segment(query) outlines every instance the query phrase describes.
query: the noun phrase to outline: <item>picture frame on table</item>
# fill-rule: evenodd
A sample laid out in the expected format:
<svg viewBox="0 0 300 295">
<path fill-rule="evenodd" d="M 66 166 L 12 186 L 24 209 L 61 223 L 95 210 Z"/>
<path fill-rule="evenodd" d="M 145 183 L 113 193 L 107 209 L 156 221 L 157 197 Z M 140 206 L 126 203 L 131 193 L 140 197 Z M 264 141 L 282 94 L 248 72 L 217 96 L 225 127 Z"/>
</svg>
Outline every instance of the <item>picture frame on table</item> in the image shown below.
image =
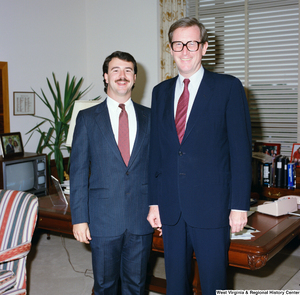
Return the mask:
<svg viewBox="0 0 300 295">
<path fill-rule="evenodd" d="M 259 142 L 255 142 L 254 147 L 254 152 L 261 152 L 265 154 L 267 154 L 273 157 L 274 157 L 280 154 L 281 146 L 281 144 L 277 143 L 269 143 Z"/>
<path fill-rule="evenodd" d="M 20 132 L 16 132 L 12 133 L 8 133 L 0 134 L 0 138 L 2 150 L 3 157 L 9 157 L 20 156 L 24 155 L 24 150 L 21 136 Z"/>
<path fill-rule="evenodd" d="M 15 116 L 22 115 L 35 115 L 35 92 L 14 92 L 13 95 L 13 113 Z"/>
<path fill-rule="evenodd" d="M 294 143 L 292 149 L 290 162 L 294 162 L 296 166 L 300 166 L 300 143 Z"/>
</svg>

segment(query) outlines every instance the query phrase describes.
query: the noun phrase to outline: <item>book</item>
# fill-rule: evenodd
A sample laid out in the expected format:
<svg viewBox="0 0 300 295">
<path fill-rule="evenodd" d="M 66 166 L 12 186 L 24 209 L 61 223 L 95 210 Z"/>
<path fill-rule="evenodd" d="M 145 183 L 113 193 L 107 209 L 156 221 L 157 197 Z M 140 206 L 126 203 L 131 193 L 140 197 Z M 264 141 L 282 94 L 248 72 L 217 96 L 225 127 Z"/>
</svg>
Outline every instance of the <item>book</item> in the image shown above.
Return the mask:
<svg viewBox="0 0 300 295">
<path fill-rule="evenodd" d="M 276 171 L 278 158 L 282 156 L 281 155 L 277 155 L 273 158 L 272 163 L 272 179 L 271 186 L 276 187 Z"/>
<path fill-rule="evenodd" d="M 262 164 L 263 168 L 263 186 L 270 186 L 271 180 L 271 169 L 272 163 L 264 163 Z"/>
<path fill-rule="evenodd" d="M 283 171 L 283 188 L 287 188 L 288 186 L 288 168 L 289 158 L 287 157 L 283 157 L 282 161 Z"/>
<path fill-rule="evenodd" d="M 283 186 L 283 164 L 282 159 L 283 161 L 283 156 L 279 156 L 281 157 L 278 157 L 276 164 L 275 177 L 275 181 L 276 187 L 280 187 L 279 188 Z"/>
<path fill-rule="evenodd" d="M 295 163 L 288 163 L 288 188 L 293 189 L 291 188 L 296 188 L 296 170 Z"/>
</svg>

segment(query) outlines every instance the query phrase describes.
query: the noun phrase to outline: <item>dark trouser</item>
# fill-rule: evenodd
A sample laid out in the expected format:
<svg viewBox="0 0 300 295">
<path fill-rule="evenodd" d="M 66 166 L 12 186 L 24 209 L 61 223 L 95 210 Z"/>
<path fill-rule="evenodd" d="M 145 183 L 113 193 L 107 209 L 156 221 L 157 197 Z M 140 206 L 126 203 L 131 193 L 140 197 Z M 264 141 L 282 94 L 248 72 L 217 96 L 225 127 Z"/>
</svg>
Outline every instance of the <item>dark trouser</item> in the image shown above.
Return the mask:
<svg viewBox="0 0 300 295">
<path fill-rule="evenodd" d="M 145 282 L 147 273 L 147 265 L 151 249 L 152 238 L 152 234 L 144 235 L 133 235 L 127 231 L 120 236 L 114 237 L 92 237 L 91 243 L 93 271 L 94 275 L 94 295 L 117 295 L 119 277 L 121 280 L 121 285 L 122 295 L 144 295 Z"/>
<path fill-rule="evenodd" d="M 167 285 L 167 295 L 188 295 L 192 294 L 191 281 L 191 272 L 192 254 L 194 249 L 198 264 L 201 288 L 203 295 L 216 295 L 215 290 L 223 290 L 227 288 L 227 277 L 226 275 L 228 263 L 228 253 L 230 242 L 230 228 L 228 227 L 213 229 L 204 229 L 189 227 L 181 217 L 177 224 L 173 226 L 163 225 L 163 232 L 164 250 Z"/>
</svg>

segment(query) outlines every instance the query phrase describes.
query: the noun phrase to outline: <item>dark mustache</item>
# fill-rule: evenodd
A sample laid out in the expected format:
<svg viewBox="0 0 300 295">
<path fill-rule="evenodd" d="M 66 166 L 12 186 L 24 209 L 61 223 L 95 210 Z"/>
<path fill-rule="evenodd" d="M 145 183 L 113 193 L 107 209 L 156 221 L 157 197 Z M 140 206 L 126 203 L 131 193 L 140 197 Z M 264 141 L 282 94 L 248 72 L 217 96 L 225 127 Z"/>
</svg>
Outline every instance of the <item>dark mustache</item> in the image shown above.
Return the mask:
<svg viewBox="0 0 300 295">
<path fill-rule="evenodd" d="M 120 82 L 124 81 L 127 82 L 131 82 L 125 78 L 121 78 L 117 80 L 116 81 L 116 82 Z"/>
</svg>

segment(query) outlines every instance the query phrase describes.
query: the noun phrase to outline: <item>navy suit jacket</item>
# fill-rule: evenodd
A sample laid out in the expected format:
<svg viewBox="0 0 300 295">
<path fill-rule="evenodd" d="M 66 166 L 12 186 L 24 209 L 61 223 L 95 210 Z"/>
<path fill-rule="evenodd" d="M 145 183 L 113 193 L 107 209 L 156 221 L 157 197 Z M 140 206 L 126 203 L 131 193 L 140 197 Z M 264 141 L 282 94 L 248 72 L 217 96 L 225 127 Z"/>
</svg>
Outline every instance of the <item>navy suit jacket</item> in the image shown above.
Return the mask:
<svg viewBox="0 0 300 295">
<path fill-rule="evenodd" d="M 217 74 L 205 70 L 204 75 L 195 99 L 187 124 L 185 134 L 180 146 L 174 120 L 174 100 L 175 86 L 177 77 L 163 82 L 153 88 L 150 149 L 150 173 L 149 177 L 150 193 L 150 205 L 158 204 L 162 224 L 173 225 L 177 222 L 181 214 L 186 222 L 191 226 L 201 228 L 215 228 L 227 226 L 229 222 L 228 218 L 231 209 L 249 210 L 251 183 L 251 127 L 247 101 L 243 87 L 240 81 L 233 76 Z"/>
<path fill-rule="evenodd" d="M 133 234 L 142 235 L 154 232 L 146 219 L 148 212 L 148 175 L 149 153 L 150 121 L 150 109 L 134 103 L 137 122 L 137 132 L 135 141 L 128 166 L 126 167 L 116 143 L 111 125 L 106 101 L 96 106 L 79 112 L 76 123 L 72 146 L 70 170 L 70 184 L 71 188 L 70 197 L 72 224 L 87 222 L 92 236 L 119 236 L 127 230 Z"/>
</svg>

